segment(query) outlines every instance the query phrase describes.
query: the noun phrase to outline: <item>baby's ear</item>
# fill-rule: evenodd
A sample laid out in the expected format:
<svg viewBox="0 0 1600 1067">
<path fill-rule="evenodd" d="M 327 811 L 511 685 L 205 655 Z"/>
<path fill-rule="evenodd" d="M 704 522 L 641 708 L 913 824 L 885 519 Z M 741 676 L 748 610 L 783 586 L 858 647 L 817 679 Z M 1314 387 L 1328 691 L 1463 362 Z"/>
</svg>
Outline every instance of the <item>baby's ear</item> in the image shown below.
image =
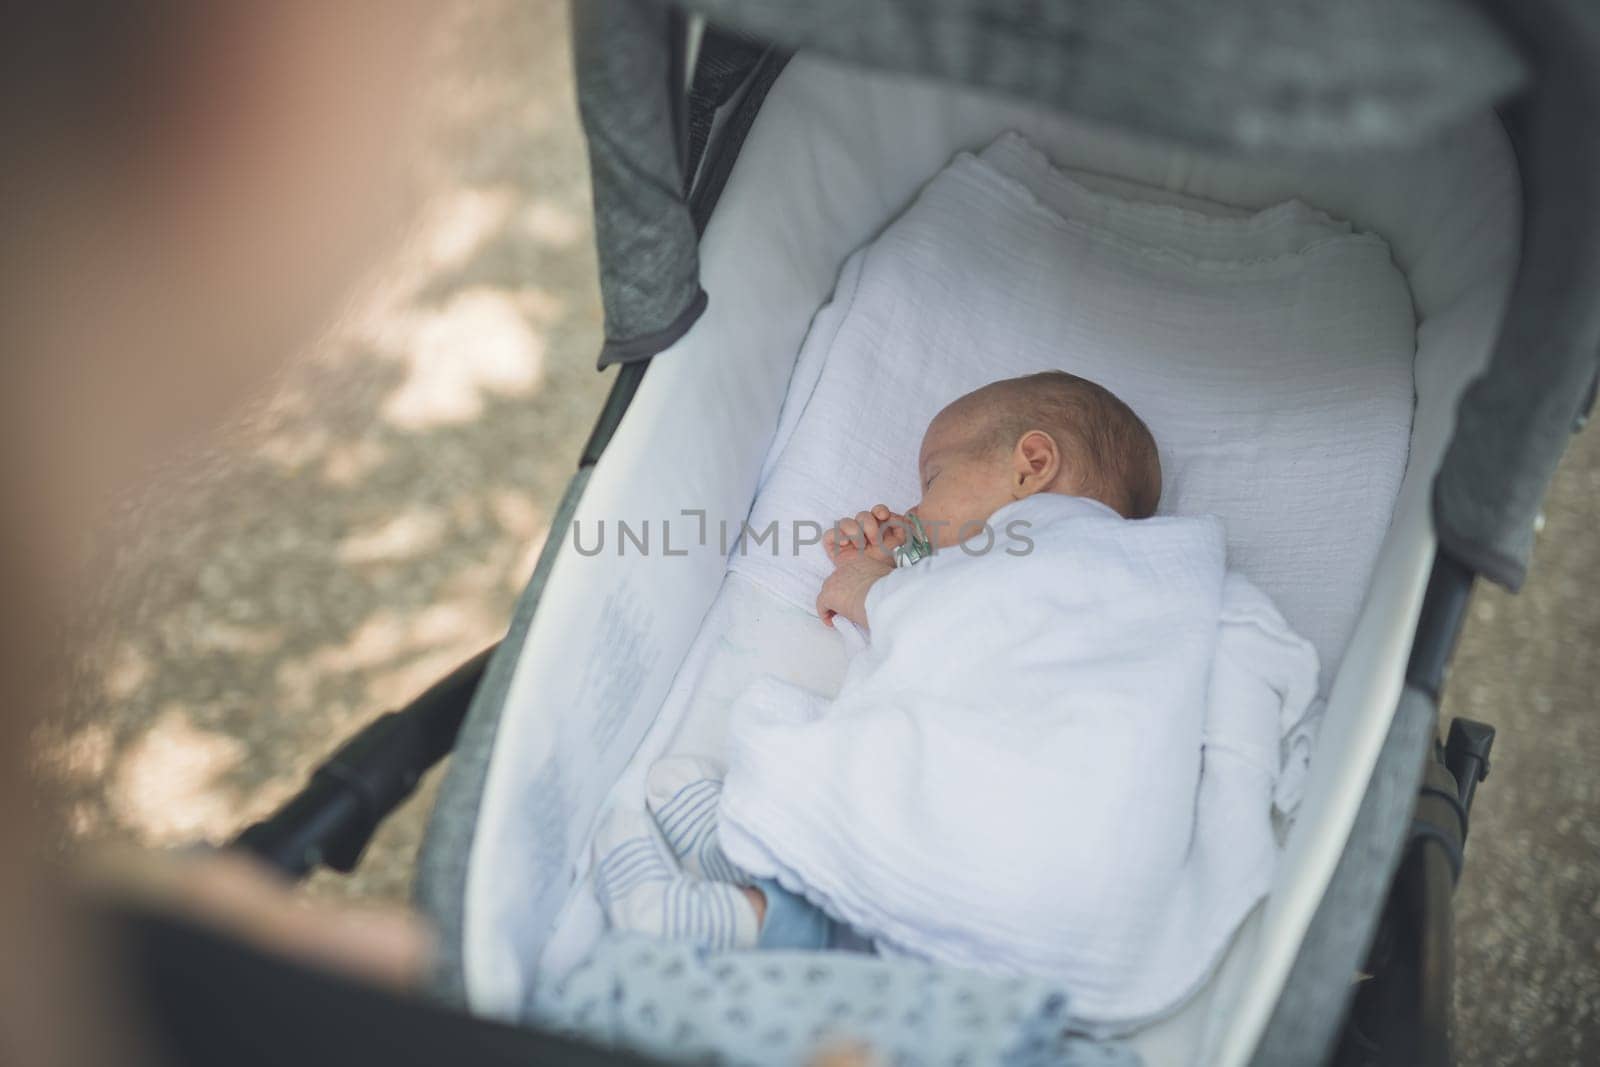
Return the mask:
<svg viewBox="0 0 1600 1067">
<path fill-rule="evenodd" d="M 1062 460 L 1060 449 L 1051 435 L 1041 430 L 1030 430 L 1020 438 L 1014 450 L 1013 457 L 1015 494 L 1018 499 L 1046 489 L 1053 484 L 1061 470 Z"/>
</svg>

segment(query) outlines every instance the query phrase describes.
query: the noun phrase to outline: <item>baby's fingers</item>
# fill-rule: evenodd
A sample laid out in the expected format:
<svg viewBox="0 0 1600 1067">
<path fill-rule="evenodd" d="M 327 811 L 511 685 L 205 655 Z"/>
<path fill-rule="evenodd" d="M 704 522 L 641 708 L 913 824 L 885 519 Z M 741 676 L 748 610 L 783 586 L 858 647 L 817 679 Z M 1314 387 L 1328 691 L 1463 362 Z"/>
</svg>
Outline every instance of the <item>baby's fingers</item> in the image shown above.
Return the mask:
<svg viewBox="0 0 1600 1067">
<path fill-rule="evenodd" d="M 910 521 L 906 516 L 891 512 L 889 516 L 882 524 L 881 542 L 885 545 L 896 546 L 906 543 L 909 539 L 909 533 Z"/>
<path fill-rule="evenodd" d="M 861 530 L 865 543 L 862 547 L 878 545 L 880 537 L 880 524 L 878 519 L 871 510 L 858 513 L 855 521 Z"/>
<path fill-rule="evenodd" d="M 833 621 L 836 612 L 828 604 L 830 600 L 829 587 L 826 582 L 816 601 L 816 609 L 819 617 L 824 624 L 831 628 L 835 625 Z"/>
</svg>

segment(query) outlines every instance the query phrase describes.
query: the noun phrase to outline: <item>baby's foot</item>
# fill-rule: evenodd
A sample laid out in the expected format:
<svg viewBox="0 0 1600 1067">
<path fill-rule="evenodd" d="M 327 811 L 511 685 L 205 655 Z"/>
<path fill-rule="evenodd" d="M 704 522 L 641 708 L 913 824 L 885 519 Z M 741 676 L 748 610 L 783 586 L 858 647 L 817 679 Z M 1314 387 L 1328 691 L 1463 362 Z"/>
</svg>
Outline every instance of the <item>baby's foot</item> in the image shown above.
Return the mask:
<svg viewBox="0 0 1600 1067">
<path fill-rule="evenodd" d="M 611 927 L 695 944 L 711 949 L 749 948 L 755 946 L 760 924 L 753 904 L 737 886 L 689 877 L 681 872 L 645 814 L 619 810 L 612 813 L 597 831 L 594 846 L 596 892 Z"/>
<path fill-rule="evenodd" d="M 711 761 L 690 755 L 675 755 L 658 760 L 649 770 L 646 781 L 646 801 L 666 842 L 685 871 L 710 881 L 744 884 L 749 880 L 724 854 L 717 839 L 718 811 L 723 784 L 721 768 Z"/>
</svg>

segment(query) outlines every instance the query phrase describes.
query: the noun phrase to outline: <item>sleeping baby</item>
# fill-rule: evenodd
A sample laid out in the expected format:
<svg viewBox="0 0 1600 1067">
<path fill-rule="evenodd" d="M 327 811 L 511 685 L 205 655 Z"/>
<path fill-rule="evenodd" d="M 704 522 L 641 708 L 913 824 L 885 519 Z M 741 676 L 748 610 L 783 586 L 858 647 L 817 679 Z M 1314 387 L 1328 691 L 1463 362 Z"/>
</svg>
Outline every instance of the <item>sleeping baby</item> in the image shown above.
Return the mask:
<svg viewBox="0 0 1600 1067">
<path fill-rule="evenodd" d="M 1270 816 L 1281 720 L 1310 698 L 1316 659 L 1253 585 L 1227 571 L 1222 523 L 1211 517 L 1153 517 L 1163 482 L 1156 444 L 1146 425 L 1108 389 L 1063 372 L 993 382 L 950 403 L 928 425 L 918 457 L 922 500 L 902 514 L 882 504 L 839 522 L 823 541 L 834 567 L 815 603 L 824 623 L 846 620 L 869 635 L 833 699 L 772 678 L 754 684 L 733 709 L 727 766 L 696 756 L 671 756 L 652 767 L 646 785 L 648 813 L 614 812 L 595 839 L 596 889 L 611 926 L 722 948 L 857 947 L 1063 981 L 1087 1016 L 1130 1017 L 1165 1008 L 1191 968 L 1196 928 L 1211 947 L 1263 893 L 1272 866 Z M 1242 770 L 1213 759 L 1205 773 L 1226 787 L 1222 817 L 1234 839 L 1225 849 L 1200 836 L 1219 813 L 1200 813 L 1202 753 L 1222 736 Z M 1221 657 L 1218 635 L 1241 619 L 1254 637 Z"/>
<path fill-rule="evenodd" d="M 822 586 L 817 609 L 827 624 L 838 614 L 865 629 L 866 594 L 896 563 L 913 563 L 923 555 L 984 537 L 984 551 L 997 550 L 998 534 L 990 521 L 999 509 L 1038 493 L 1054 493 L 1097 502 L 1127 519 L 1145 519 L 1153 514 L 1161 492 L 1161 471 L 1156 444 L 1146 425 L 1115 395 L 1093 382 L 1059 371 L 994 382 L 958 399 L 934 417 L 924 436 L 917 466 L 924 499 L 905 517 L 882 505 L 838 522 L 824 534 L 824 543 L 836 572 Z M 1024 540 L 1008 529 L 1008 539 Z"/>
</svg>

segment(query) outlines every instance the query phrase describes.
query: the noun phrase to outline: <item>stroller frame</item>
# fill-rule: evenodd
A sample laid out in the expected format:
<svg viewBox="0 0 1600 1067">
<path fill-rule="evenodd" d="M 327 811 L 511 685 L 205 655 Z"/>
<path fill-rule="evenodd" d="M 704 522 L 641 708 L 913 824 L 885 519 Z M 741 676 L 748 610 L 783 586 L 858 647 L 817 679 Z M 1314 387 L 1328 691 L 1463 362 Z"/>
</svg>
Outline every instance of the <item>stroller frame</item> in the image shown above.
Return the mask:
<svg viewBox="0 0 1600 1067">
<path fill-rule="evenodd" d="M 1353 828 L 1274 1010 L 1254 1047 L 1253 1063 L 1295 1062 L 1307 1046 L 1324 1048 L 1339 1063 L 1393 1062 L 1439 1064 L 1453 1063 L 1453 887 L 1460 875 L 1474 788 L 1487 775 L 1494 730 L 1482 724 L 1456 718 L 1440 741 L 1440 702 L 1450 661 L 1476 579 L 1481 575 L 1514 588 L 1522 575 L 1438 516 L 1440 484 L 1435 486 L 1439 541 L 1393 720 Z M 1589 182 L 1600 152 L 1600 77 L 1592 73 L 1600 45 L 1600 19 L 1569 0 L 1499 1 L 1489 13 L 1530 63 L 1534 86 L 1500 114 L 1517 152 L 1525 205 L 1524 254 L 1491 368 L 1463 400 L 1463 426 L 1471 422 L 1470 404 L 1516 358 L 1516 372 L 1534 377 L 1547 393 L 1546 415 L 1563 434 L 1580 428 L 1594 400 L 1600 316 L 1586 307 L 1600 278 L 1600 191 Z M 234 843 L 297 878 L 320 866 L 350 872 L 383 819 L 413 792 L 423 772 L 449 754 L 481 684 L 514 665 L 490 647 L 404 708 L 381 716 L 341 746 L 277 812 L 241 833 Z M 697 233 L 704 228 L 765 94 L 788 58 L 783 48 L 712 29 L 675 8 L 663 12 L 670 54 L 670 118 L 685 178 L 685 197 Z M 622 363 L 552 524 L 556 530 L 569 525 L 592 471 L 624 417 L 653 356 L 688 329 L 705 304 L 702 292 L 672 329 L 604 354 L 601 361 Z M 552 538 L 541 555 L 508 643 L 519 645 L 560 547 Z M 1559 444 L 1531 464 L 1535 474 L 1517 492 L 1529 521 L 1561 451 Z"/>
</svg>

